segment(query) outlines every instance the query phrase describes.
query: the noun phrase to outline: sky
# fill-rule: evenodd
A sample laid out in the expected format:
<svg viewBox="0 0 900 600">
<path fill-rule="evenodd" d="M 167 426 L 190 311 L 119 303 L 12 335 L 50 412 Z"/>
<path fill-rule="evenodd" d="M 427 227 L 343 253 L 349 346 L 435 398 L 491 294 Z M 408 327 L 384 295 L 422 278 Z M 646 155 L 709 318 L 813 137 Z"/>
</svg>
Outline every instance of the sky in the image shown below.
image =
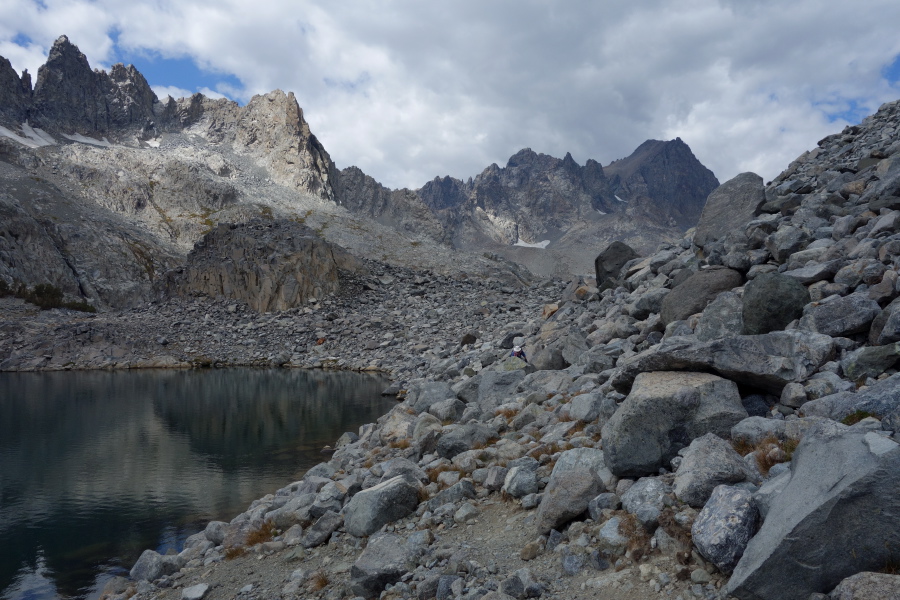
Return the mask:
<svg viewBox="0 0 900 600">
<path fill-rule="evenodd" d="M 503 166 L 521 147 L 562 158 L 569 151 L 580 165 L 591 157 L 604 165 L 626 156 L 647 139 L 682 139 L 722 183 L 741 172 L 754 171 L 769 181 L 822 138 L 873 113 L 882 103 L 900 98 L 900 2 L 892 0 L 790 0 L 514 0 L 378 0 L 4 0 L 0 5 L 0 54 L 35 77 L 54 40 L 64 33 L 87 57 L 92 66 L 106 69 L 118 62 L 136 65 L 160 97 L 201 93 L 245 103 L 254 95 L 280 89 L 294 93 L 312 129 L 340 169 L 354 164 L 389 187 L 417 188 L 438 175 L 468 179 L 493 163 Z"/>
</svg>

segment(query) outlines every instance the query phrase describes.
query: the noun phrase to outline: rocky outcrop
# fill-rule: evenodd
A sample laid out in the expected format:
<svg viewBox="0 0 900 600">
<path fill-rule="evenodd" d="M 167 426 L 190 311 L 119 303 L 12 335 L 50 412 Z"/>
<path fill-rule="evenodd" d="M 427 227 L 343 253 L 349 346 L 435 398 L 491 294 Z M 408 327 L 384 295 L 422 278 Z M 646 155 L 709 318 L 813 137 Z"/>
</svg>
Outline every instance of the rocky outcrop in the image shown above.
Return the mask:
<svg viewBox="0 0 900 600">
<path fill-rule="evenodd" d="M 202 238 L 188 256 L 185 266 L 169 275 L 165 290 L 167 294 L 201 294 L 246 302 L 251 308 L 260 312 L 282 311 L 301 306 L 324 296 L 337 293 L 340 287 L 339 268 L 347 271 L 358 270 L 362 265 L 341 249 L 333 247 L 302 225 L 289 221 L 252 221 L 241 225 L 221 225 Z"/>
<path fill-rule="evenodd" d="M 693 240 L 697 246 L 703 247 L 710 242 L 726 236 L 730 232 L 735 223 L 747 223 L 759 214 L 759 209 L 765 202 L 765 191 L 762 178 L 754 173 L 747 172 L 738 175 L 718 187 L 709 194 L 703 207 L 696 229 Z"/>
</svg>

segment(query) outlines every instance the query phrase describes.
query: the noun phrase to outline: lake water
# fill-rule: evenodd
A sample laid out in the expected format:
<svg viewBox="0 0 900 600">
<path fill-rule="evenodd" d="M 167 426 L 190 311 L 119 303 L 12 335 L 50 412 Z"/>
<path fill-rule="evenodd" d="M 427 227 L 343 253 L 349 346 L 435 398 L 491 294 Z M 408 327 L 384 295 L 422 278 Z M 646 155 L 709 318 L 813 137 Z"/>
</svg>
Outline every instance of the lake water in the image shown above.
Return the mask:
<svg viewBox="0 0 900 600">
<path fill-rule="evenodd" d="M 208 370 L 28 373 L 0 373 L 0 599 L 95 598 L 109 576 L 127 573 L 144 548 L 179 549 L 186 537 L 201 530 L 209 520 L 229 520 L 247 508 L 251 501 L 296 480 L 310 467 L 329 458 L 320 451 L 346 431 L 356 432 L 360 424 L 373 422 L 395 402 L 379 395 L 388 383 L 384 378 L 357 373 L 286 370 L 219 369 Z"/>
</svg>

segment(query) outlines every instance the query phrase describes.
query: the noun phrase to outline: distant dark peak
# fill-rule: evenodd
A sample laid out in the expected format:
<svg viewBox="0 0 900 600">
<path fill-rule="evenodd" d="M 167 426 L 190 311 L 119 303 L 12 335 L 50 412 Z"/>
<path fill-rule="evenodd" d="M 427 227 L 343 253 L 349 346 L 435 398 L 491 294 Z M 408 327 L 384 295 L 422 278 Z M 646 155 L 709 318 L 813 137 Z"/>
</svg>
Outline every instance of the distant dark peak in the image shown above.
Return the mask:
<svg viewBox="0 0 900 600">
<path fill-rule="evenodd" d="M 538 154 L 534 152 L 531 148 L 523 148 L 515 154 L 510 157 L 507 163 L 507 168 L 521 166 L 533 163 L 538 158 Z"/>
</svg>

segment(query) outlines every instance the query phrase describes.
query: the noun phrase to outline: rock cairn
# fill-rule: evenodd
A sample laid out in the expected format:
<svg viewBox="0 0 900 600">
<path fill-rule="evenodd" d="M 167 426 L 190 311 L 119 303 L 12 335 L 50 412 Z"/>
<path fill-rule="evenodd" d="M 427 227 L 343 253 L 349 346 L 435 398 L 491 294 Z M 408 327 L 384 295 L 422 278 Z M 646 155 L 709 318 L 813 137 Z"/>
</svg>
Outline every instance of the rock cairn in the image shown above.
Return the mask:
<svg viewBox="0 0 900 600">
<path fill-rule="evenodd" d="M 727 598 L 751 599 L 896 598 L 900 577 L 893 573 L 900 547 L 900 377 L 897 373 L 900 246 L 900 101 L 806 152 L 772 183 L 751 191 L 752 177 L 733 187 L 745 196 L 764 199 L 749 222 L 697 247 L 691 237 L 624 264 L 614 283 L 574 281 L 565 288 L 531 288 L 524 301 L 495 287 L 470 281 L 434 283 L 424 275 L 384 270 L 354 299 L 370 324 L 402 323 L 407 335 L 376 338 L 324 303 L 305 346 L 282 362 L 353 365 L 360 340 L 369 337 L 374 349 L 395 347 L 400 402 L 377 422 L 343 435 L 330 459 L 311 469 L 304 478 L 256 501 L 229 523 L 213 522 L 172 557 L 145 551 L 127 579 L 111 582 L 107 597 L 176 598 L 203 592 L 207 598 L 261 597 L 498 599 L 515 598 Z M 472 293 L 452 330 L 438 308 L 413 309 L 429 290 L 437 294 L 444 287 Z M 438 327 L 448 344 L 419 349 L 404 342 Z M 530 363 L 507 355 L 510 345 L 525 345 Z M 290 327 L 294 314 L 265 316 L 277 327 Z M 354 339 L 354 345 L 325 346 L 332 339 Z M 182 326 L 192 328 L 200 316 L 192 312 Z M 712 202 L 728 203 L 727 194 L 716 194 Z M 710 206 L 709 219 L 726 214 Z"/>
</svg>

